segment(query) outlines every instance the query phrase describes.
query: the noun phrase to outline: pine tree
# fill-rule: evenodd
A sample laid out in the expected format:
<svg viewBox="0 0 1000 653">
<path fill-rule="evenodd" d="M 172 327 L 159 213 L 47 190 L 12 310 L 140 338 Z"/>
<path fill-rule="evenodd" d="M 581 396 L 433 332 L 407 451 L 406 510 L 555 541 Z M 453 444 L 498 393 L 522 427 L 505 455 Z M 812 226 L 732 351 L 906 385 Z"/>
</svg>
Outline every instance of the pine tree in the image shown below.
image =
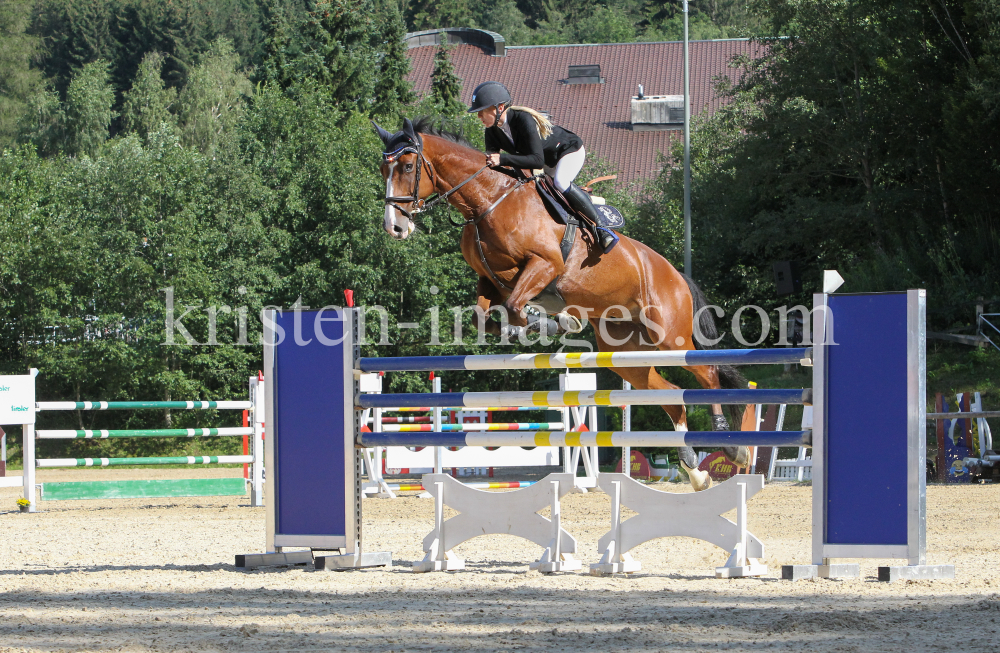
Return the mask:
<svg viewBox="0 0 1000 653">
<path fill-rule="evenodd" d="M 82 66 L 100 59 L 114 60 L 118 46 L 113 34 L 114 8 L 110 0 L 43 0 L 35 11 L 30 32 L 43 38 L 44 46 L 41 66 L 46 76 L 53 79 L 60 93 L 65 93 L 71 78 Z"/>
<path fill-rule="evenodd" d="M 440 46 L 435 56 L 435 65 L 431 75 L 432 85 L 432 98 L 441 113 L 447 115 L 459 115 L 463 113 L 465 108 L 460 99 L 461 87 L 461 81 L 456 75 L 451 61 L 445 33 L 440 34 Z"/>
<path fill-rule="evenodd" d="M 414 98 L 410 83 L 405 80 L 409 70 L 409 62 L 404 41 L 406 30 L 402 15 L 395 3 L 389 0 L 384 2 L 383 16 L 380 22 L 382 29 L 376 45 L 383 54 L 379 64 L 378 82 L 375 87 L 375 98 L 371 114 L 387 116 L 398 111 L 402 105 L 410 104 Z"/>
<path fill-rule="evenodd" d="M 272 82 L 286 89 L 292 82 L 293 73 L 290 68 L 291 61 L 294 57 L 294 53 L 290 51 L 292 44 L 291 30 L 287 13 L 283 10 L 278 0 L 271 0 L 265 9 L 265 13 L 267 20 L 267 27 L 263 50 L 263 60 L 256 73 L 256 81 L 267 82 Z"/>
<path fill-rule="evenodd" d="M 273 19 L 267 46 L 270 55 L 263 65 L 263 77 L 278 84 L 293 96 L 313 87 L 322 87 L 334 104 L 343 110 L 343 120 L 354 110 L 369 116 L 392 113 L 413 98 L 405 77 L 408 65 L 403 43 L 403 24 L 392 0 L 314 0 L 309 13 L 297 30 L 289 29 L 281 19 Z"/>
<path fill-rule="evenodd" d="M 473 25 L 473 19 L 470 4 L 467 0 L 414 0 L 408 4 L 407 15 L 407 22 L 412 28 L 417 30 L 447 27 L 464 27 Z"/>
<path fill-rule="evenodd" d="M 137 74 L 139 64 L 146 53 L 156 51 L 164 53 L 165 59 L 162 75 L 168 87 L 180 88 L 184 85 L 188 69 L 197 54 L 207 47 L 192 9 L 193 0 L 132 0 L 124 5 L 118 15 L 115 35 L 120 47 L 114 71 L 115 85 L 119 88 L 128 88 Z"/>
<path fill-rule="evenodd" d="M 25 33 L 28 23 L 31 6 L 27 0 L 14 1 L 0 3 L 0 151 L 14 143 L 19 133 L 18 123 L 29 109 L 29 103 L 33 96 L 42 89 L 42 74 L 29 66 L 39 48 L 41 39 Z"/>
</svg>

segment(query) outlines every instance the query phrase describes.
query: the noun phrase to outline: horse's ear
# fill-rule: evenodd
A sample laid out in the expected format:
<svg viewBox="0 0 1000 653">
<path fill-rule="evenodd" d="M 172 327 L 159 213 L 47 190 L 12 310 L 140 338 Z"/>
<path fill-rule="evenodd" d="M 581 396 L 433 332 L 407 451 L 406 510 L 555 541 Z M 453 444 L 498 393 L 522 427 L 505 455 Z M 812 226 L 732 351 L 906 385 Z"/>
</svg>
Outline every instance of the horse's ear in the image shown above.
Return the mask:
<svg viewBox="0 0 1000 653">
<path fill-rule="evenodd" d="M 403 132 L 412 142 L 416 143 L 417 139 L 415 131 L 412 123 L 409 118 L 404 118 L 403 127 Z"/>
<path fill-rule="evenodd" d="M 387 146 L 392 137 L 392 135 L 373 121 L 371 121 L 376 133 L 379 137 L 382 140 L 383 144 Z"/>
</svg>

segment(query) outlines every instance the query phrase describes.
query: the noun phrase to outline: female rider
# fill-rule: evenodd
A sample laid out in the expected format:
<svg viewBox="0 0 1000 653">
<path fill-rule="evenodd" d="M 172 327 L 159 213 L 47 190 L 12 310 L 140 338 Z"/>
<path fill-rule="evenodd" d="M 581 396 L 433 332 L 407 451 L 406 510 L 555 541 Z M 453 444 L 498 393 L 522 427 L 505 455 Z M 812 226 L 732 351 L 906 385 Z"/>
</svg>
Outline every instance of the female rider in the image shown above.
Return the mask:
<svg viewBox="0 0 1000 653">
<path fill-rule="evenodd" d="M 477 86 L 474 91 L 469 113 L 477 113 L 485 128 L 485 141 L 488 163 L 492 166 L 504 165 L 520 169 L 543 169 L 576 211 L 584 215 L 593 224 L 593 231 L 605 253 L 609 252 L 620 240 L 611 230 L 598 227 L 599 223 L 597 212 L 588 194 L 572 182 L 582 169 L 585 159 L 585 149 L 580 138 L 572 132 L 552 124 L 544 115 L 528 107 L 511 106 L 512 100 L 508 89 L 500 82 L 488 81 Z"/>
</svg>

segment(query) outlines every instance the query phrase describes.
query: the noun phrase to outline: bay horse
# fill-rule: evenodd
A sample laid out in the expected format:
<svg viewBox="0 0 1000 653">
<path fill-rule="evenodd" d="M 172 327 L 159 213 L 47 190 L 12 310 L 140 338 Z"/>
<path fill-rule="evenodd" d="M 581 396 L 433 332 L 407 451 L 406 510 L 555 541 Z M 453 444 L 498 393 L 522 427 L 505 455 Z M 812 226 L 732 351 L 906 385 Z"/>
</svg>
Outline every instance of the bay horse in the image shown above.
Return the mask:
<svg viewBox="0 0 1000 653">
<path fill-rule="evenodd" d="M 685 350 L 695 349 L 693 316 L 706 302 L 699 288 L 654 250 L 622 234 L 619 245 L 606 254 L 583 236 L 576 238 L 564 261 L 560 244 L 567 227 L 553 220 L 532 182 L 485 166 L 485 155 L 458 136 L 434 127 L 426 118 L 414 124 L 407 118 L 401 131 L 393 134 L 372 123 L 385 147 L 380 171 L 386 184 L 384 230 L 395 239 L 403 240 L 415 230 L 413 215 L 426 208 L 424 200 L 437 192 L 465 217 L 460 249 L 468 265 L 478 274 L 477 305 L 485 313 L 498 306 L 505 308 L 515 331 L 530 326 L 525 308 L 530 304 L 555 317 L 560 331 L 580 331 L 588 320 L 594 329 L 600 351 Z M 686 366 L 704 389 L 745 388 L 746 384 L 735 368 L 727 366 Z M 678 389 L 653 367 L 637 368 L 610 368 L 637 389 Z M 692 447 L 682 447 L 677 451 L 695 490 L 707 489 L 712 482 L 707 473 L 697 469 L 697 458 Z M 677 430 L 688 430 L 685 406 L 662 406 Z M 746 466 L 750 455 L 746 447 L 727 447 L 724 454 L 738 466 Z M 702 336 L 716 338 L 713 316 L 702 310 L 699 326 Z M 729 430 L 720 405 L 712 405 L 714 430 Z M 491 335 L 501 335 L 501 325 L 492 320 L 479 323 Z M 598 325 L 605 315 L 603 330 Z"/>
</svg>

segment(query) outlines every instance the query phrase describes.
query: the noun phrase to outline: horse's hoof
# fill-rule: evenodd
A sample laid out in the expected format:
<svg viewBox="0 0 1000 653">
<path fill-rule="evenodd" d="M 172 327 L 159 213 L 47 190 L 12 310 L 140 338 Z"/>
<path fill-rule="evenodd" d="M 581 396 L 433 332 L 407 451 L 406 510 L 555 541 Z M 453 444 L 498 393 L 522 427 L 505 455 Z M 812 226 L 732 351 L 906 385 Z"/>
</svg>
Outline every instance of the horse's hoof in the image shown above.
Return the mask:
<svg viewBox="0 0 1000 653">
<path fill-rule="evenodd" d="M 708 472 L 696 468 L 689 468 L 682 460 L 681 465 L 688 475 L 690 481 L 693 488 L 696 492 L 706 490 L 710 488 L 712 484 L 712 480 Z"/>
<path fill-rule="evenodd" d="M 750 463 L 750 454 L 749 447 L 743 446 L 737 447 L 723 447 L 722 450 L 726 458 L 739 467 L 748 467 Z"/>
<path fill-rule="evenodd" d="M 580 333 L 584 328 L 584 326 L 580 319 L 573 315 L 568 313 L 560 313 L 556 316 L 558 320 L 560 328 L 565 332 L 570 333 Z"/>
</svg>

